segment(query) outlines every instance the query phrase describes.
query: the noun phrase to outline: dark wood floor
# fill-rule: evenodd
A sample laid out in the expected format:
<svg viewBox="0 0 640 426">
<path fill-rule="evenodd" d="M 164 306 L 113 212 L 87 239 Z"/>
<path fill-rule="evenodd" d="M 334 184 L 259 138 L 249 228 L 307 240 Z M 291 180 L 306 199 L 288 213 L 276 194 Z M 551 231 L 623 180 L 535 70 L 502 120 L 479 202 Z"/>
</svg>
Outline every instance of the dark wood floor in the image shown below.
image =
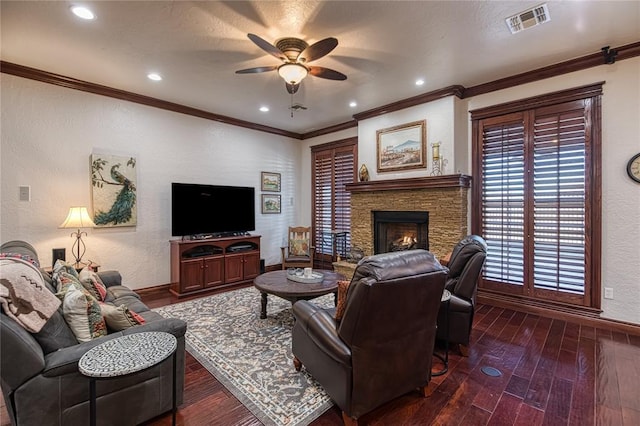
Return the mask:
<svg viewBox="0 0 640 426">
<path fill-rule="evenodd" d="M 366 425 L 640 425 L 640 337 L 485 305 L 480 305 L 476 312 L 469 357 L 462 357 L 455 351 L 451 353 L 449 373 L 432 379 L 433 394 L 427 398 L 420 397 L 417 392 L 407 394 L 362 417 L 359 424 Z M 187 355 L 184 401 L 178 412 L 178 425 L 261 425 L 259 421 L 205 369 L 191 356 Z M 314 426 L 342 425 L 340 412 L 335 406 L 313 422 Z M 158 294 L 143 297 L 151 308 L 177 302 L 175 298 Z M 147 426 L 171 425 L 171 417 L 167 415 L 149 422 Z M 483 366 L 491 366 L 501 371 L 501 377 L 490 377 L 481 372 Z M 3 406 L 2 411 L 2 425 L 9 424 Z"/>
<path fill-rule="evenodd" d="M 368 425 L 640 425 L 640 337 L 485 305 L 480 305 L 476 312 L 469 357 L 462 357 L 455 351 L 451 352 L 449 373 L 432 379 L 433 395 L 424 399 L 416 393 L 409 393 L 362 417 L 359 423 Z M 185 389 L 185 400 L 178 413 L 178 425 L 261 425 L 259 421 L 205 369 L 192 357 L 188 355 Z M 315 426 L 342 425 L 340 412 L 335 406 L 311 424 Z M 172 298 L 155 296 L 144 300 L 154 307 L 176 302 Z M 483 366 L 495 367 L 503 374 L 499 377 L 490 377 L 481 372 Z M 170 424 L 170 415 L 148 423 L 153 426 Z"/>
</svg>

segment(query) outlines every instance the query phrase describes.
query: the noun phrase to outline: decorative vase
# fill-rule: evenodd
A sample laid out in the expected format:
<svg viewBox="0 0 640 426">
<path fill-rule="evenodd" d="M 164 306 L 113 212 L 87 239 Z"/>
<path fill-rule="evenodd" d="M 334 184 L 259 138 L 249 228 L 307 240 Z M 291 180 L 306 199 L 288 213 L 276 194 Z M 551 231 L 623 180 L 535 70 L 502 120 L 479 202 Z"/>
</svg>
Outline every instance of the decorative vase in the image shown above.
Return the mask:
<svg viewBox="0 0 640 426">
<path fill-rule="evenodd" d="M 369 177 L 370 178 L 368 170 L 365 164 L 362 164 L 359 170 L 359 181 L 364 182 L 369 181 Z"/>
</svg>

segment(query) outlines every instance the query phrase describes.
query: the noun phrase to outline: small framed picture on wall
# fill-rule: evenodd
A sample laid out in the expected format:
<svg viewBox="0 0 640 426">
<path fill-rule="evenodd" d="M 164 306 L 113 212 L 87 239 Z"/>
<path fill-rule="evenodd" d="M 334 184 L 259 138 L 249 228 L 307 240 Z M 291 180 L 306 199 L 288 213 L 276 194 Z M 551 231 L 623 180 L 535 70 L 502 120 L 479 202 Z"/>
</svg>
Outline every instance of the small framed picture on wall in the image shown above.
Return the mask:
<svg viewBox="0 0 640 426">
<path fill-rule="evenodd" d="M 262 214 L 281 214 L 281 195 L 269 194 L 262 194 Z"/>
<path fill-rule="evenodd" d="M 265 172 L 261 172 L 261 190 L 267 192 L 281 192 L 281 177 L 280 173 Z"/>
</svg>

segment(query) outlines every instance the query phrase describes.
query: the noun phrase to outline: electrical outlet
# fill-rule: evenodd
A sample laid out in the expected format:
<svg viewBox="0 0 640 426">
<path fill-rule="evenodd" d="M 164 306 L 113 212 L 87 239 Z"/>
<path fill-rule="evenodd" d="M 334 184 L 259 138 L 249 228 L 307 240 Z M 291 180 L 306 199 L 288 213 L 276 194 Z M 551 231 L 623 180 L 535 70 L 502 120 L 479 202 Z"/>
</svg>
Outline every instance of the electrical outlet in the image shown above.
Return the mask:
<svg viewBox="0 0 640 426">
<path fill-rule="evenodd" d="M 604 290 L 604 298 L 607 299 L 613 299 L 613 288 L 607 287 L 605 287 Z"/>
<path fill-rule="evenodd" d="M 56 261 L 59 259 L 63 261 L 67 260 L 66 259 L 66 249 L 64 248 L 53 248 L 52 251 L 52 267 L 55 266 Z"/>
</svg>

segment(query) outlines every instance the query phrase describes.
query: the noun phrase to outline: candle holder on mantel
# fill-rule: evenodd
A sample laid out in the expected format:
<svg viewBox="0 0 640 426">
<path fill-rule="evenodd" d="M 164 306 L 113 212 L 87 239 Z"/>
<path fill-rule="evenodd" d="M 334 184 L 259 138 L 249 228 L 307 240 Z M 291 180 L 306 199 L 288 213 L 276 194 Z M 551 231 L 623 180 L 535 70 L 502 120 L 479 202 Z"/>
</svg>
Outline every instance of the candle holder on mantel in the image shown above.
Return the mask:
<svg viewBox="0 0 640 426">
<path fill-rule="evenodd" d="M 432 143 L 432 169 L 431 176 L 439 176 L 443 174 L 443 171 L 447 164 L 447 160 L 443 158 L 440 154 L 440 148 L 441 142 Z"/>
</svg>

